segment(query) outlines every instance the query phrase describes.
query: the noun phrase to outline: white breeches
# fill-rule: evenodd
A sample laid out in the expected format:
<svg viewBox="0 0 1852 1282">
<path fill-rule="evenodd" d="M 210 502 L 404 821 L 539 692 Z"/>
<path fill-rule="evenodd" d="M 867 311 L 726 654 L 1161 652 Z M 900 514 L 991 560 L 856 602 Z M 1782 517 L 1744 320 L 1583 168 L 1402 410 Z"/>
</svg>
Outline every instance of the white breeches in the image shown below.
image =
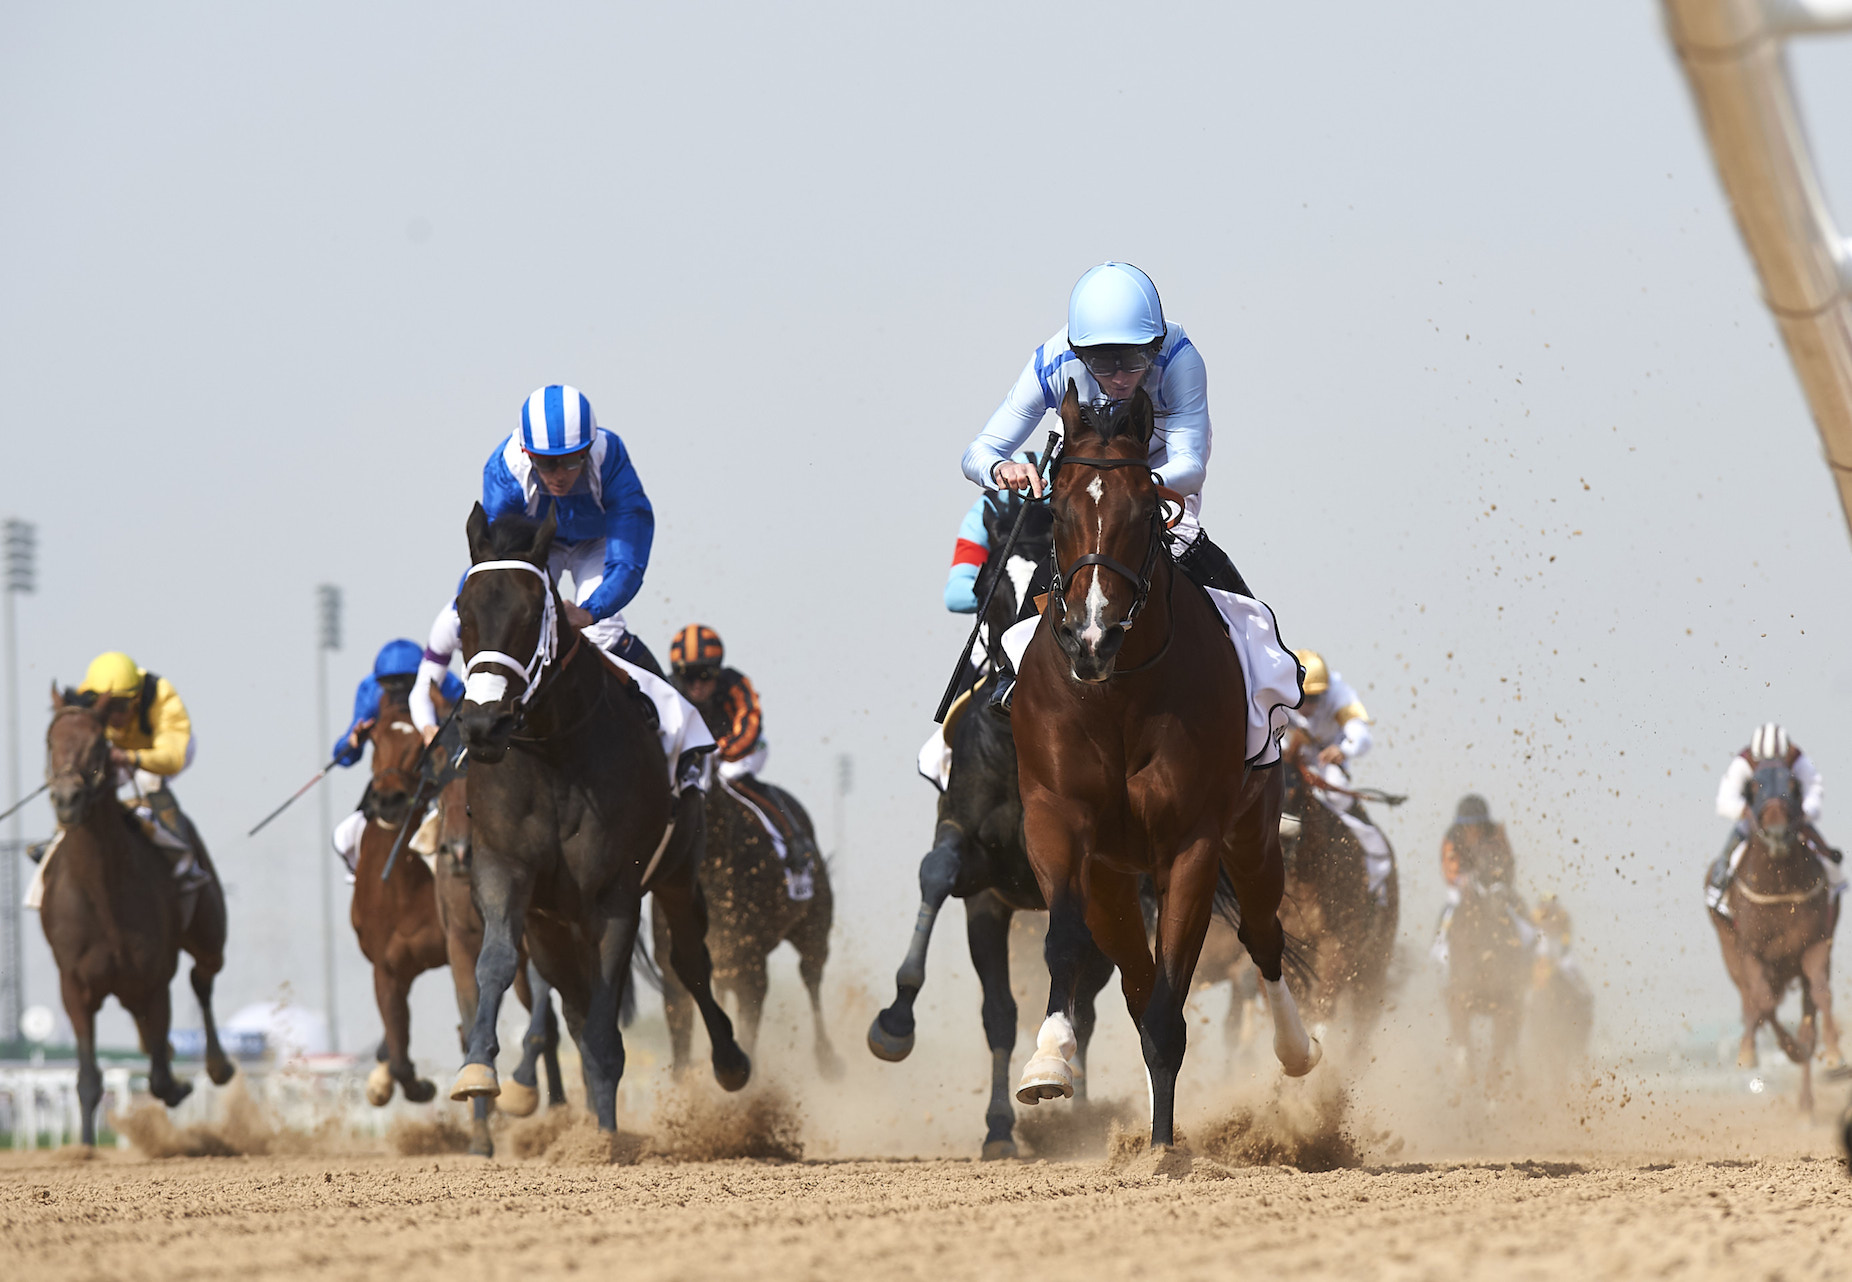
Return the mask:
<svg viewBox="0 0 1852 1282">
<path fill-rule="evenodd" d="M 141 797 L 165 787 L 169 780 L 184 772 L 193 763 L 197 745 L 197 734 L 190 736 L 181 770 L 166 776 L 145 770 L 122 767 L 116 768 L 116 783 L 119 797 L 126 801 Z"/>
<path fill-rule="evenodd" d="M 633 679 L 656 707 L 659 725 L 659 737 L 666 759 L 672 789 L 680 791 L 676 776 L 678 764 L 684 753 L 706 747 L 711 749 L 715 742 L 700 714 L 672 684 L 645 669 L 611 654 L 601 647 L 597 653 Z M 708 786 L 706 771 L 696 783 L 704 792 Z M 594 628 L 583 629 L 585 637 L 595 641 Z"/>
<path fill-rule="evenodd" d="M 582 607 L 601 584 L 606 550 L 604 539 L 592 539 L 573 544 L 555 544 L 548 555 L 548 572 L 557 586 L 563 574 L 570 573 L 573 582 L 572 601 Z M 601 649 L 606 649 L 620 641 L 628 630 L 621 610 L 582 629 L 583 634 Z"/>
<path fill-rule="evenodd" d="M 356 810 L 337 824 L 333 832 L 332 845 L 335 852 L 341 858 L 349 873 L 354 873 L 357 869 L 358 850 L 367 820 L 362 811 Z"/>
<path fill-rule="evenodd" d="M 1370 894 L 1376 895 L 1383 890 L 1393 867 L 1393 858 L 1387 841 L 1378 829 L 1348 812 L 1353 799 L 1338 793 L 1314 789 L 1319 800 L 1346 825 L 1364 851 L 1367 883 Z M 1321 764 L 1315 771 L 1327 782 L 1339 788 L 1350 788 L 1350 779 L 1338 764 Z"/>
</svg>

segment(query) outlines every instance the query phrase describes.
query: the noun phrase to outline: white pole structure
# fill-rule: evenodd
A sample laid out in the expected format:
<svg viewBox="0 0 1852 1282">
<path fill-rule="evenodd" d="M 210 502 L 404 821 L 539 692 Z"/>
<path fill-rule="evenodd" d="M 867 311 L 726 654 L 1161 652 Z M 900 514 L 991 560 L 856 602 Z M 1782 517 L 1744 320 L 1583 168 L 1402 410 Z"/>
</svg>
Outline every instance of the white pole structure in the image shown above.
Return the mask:
<svg viewBox="0 0 1852 1282">
<path fill-rule="evenodd" d="M 1852 29 L 1852 0 L 1662 0 L 1668 33 L 1687 76 L 1719 175 L 1816 423 L 1849 528 L 1852 517 L 1852 257 L 1827 208 L 1788 75 L 1785 41 L 1796 36 Z"/>
<path fill-rule="evenodd" d="M 833 811 L 833 843 L 832 856 L 840 855 L 844 850 L 846 839 L 846 797 L 852 788 L 853 776 L 852 756 L 840 753 L 837 758 L 837 775 Z"/>
<path fill-rule="evenodd" d="M 329 786 L 319 788 L 320 839 L 314 858 L 321 889 L 323 937 L 324 998 L 330 1051 L 340 1051 L 335 936 L 334 863 L 332 859 L 332 818 Z M 318 611 L 316 716 L 317 726 L 317 761 L 332 742 L 328 730 L 327 662 L 329 653 L 341 649 L 341 619 L 342 595 L 339 587 L 323 583 L 316 590 Z"/>
<path fill-rule="evenodd" d="M 16 607 L 16 595 L 36 591 L 36 527 L 20 519 L 5 522 L 5 572 L 4 595 L 5 656 L 7 672 L 8 804 L 15 808 L 10 821 L 10 838 L 0 856 L 0 981 L 0 1043 L 13 1043 L 21 1037 L 20 1022 L 24 1004 L 23 930 L 19 873 L 24 846 L 22 817 L 17 808 L 21 798 L 21 782 Z"/>
</svg>

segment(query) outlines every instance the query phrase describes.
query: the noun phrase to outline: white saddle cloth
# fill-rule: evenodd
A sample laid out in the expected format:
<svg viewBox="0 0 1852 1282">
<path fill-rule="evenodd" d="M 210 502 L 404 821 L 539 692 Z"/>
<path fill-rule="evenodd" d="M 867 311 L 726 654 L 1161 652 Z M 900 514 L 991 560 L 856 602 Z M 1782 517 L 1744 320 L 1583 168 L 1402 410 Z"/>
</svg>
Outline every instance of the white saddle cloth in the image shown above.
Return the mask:
<svg viewBox="0 0 1852 1282">
<path fill-rule="evenodd" d="M 596 652 L 608 662 L 632 678 L 655 705 L 658 715 L 660 740 L 666 759 L 670 786 L 673 792 L 678 792 L 677 767 L 683 753 L 705 747 L 711 750 L 716 744 L 699 712 L 672 684 L 645 669 L 600 649 Z M 698 785 L 705 792 L 710 772 L 704 771 Z"/>
<path fill-rule="evenodd" d="M 1280 642 L 1273 612 L 1263 601 L 1212 588 L 1205 590 L 1221 614 L 1240 662 L 1248 694 L 1246 756 L 1248 765 L 1269 765 L 1279 759 L 1279 739 L 1286 726 L 1286 711 L 1298 706 L 1303 700 L 1297 657 Z M 1020 671 L 1023 656 L 1041 618 L 1033 616 L 1014 625 L 1003 633 L 1001 643 L 1014 669 Z"/>
</svg>

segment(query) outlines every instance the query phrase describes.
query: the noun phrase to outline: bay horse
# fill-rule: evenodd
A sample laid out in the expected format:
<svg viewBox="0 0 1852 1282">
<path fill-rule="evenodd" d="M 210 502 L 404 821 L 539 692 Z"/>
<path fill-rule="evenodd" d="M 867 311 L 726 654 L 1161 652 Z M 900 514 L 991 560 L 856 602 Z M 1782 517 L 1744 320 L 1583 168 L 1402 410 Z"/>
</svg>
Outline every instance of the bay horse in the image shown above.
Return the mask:
<svg viewBox="0 0 1852 1282">
<path fill-rule="evenodd" d="M 1756 1066 L 1755 1035 L 1761 1023 L 1770 1025 L 1783 1052 L 1801 1068 L 1800 1107 L 1809 1112 L 1813 1107 L 1811 1059 L 1820 1045 L 1828 1069 L 1843 1063 L 1830 986 L 1831 945 L 1838 916 L 1838 901 L 1828 893 L 1825 875 L 1803 837 L 1792 775 L 1786 762 L 1777 758 L 1757 762 L 1747 792 L 1752 829 L 1726 892 L 1731 917 L 1710 911 L 1727 969 L 1740 994 L 1744 1028 L 1737 1063 L 1742 1069 Z M 1797 1033 L 1791 1035 L 1777 1018 L 1776 1011 L 1789 986 L 1800 985 L 1802 1016 Z"/>
<path fill-rule="evenodd" d="M 731 992 L 736 1000 L 741 1043 L 750 1055 L 755 1047 L 768 985 L 766 959 L 781 943 L 789 942 L 798 954 L 800 975 L 808 994 L 813 1020 L 813 1050 L 819 1072 L 827 1081 L 840 1078 L 844 1068 L 828 1037 L 820 992 L 833 918 L 833 891 L 824 861 L 819 858 L 813 864 L 813 895 L 807 900 L 793 901 L 787 892 L 784 864 L 760 820 L 725 787 L 715 786 L 706 801 L 706 853 L 698 875 L 708 909 L 707 947 L 713 960 L 712 984 L 717 993 Z M 688 1067 L 695 1006 L 689 994 L 673 974 L 663 974 L 665 1015 L 670 1033 L 673 1068 L 678 1075 Z M 667 912 L 653 903 L 651 928 L 658 956 L 672 945 Z M 780 790 L 784 807 L 814 844 L 815 834 L 810 815 L 790 793 Z"/>
<path fill-rule="evenodd" d="M 129 811 L 117 803 L 106 729 L 110 695 L 101 695 L 91 707 L 52 686 L 53 717 L 47 732 L 47 782 L 61 834 L 43 858 L 41 924 L 59 971 L 62 1000 L 76 1039 L 82 1143 L 95 1145 L 96 1111 L 104 1089 L 96 1058 L 95 1017 L 105 998 L 113 995 L 135 1020 L 143 1050 L 149 1057 L 150 1093 L 172 1108 L 191 1093 L 191 1083 L 175 1079 L 171 1068 L 169 988 L 183 950 L 195 960 L 189 976 L 202 1013 L 208 1077 L 216 1084 L 226 1084 L 237 1070 L 221 1047 L 212 1006 L 213 983 L 223 964 L 227 917 L 223 891 L 203 844 L 194 833 L 197 862 L 208 874 L 188 919 L 168 860 Z"/>
<path fill-rule="evenodd" d="M 1482 1081 L 1488 1096 L 1501 1091 L 1520 1036 L 1532 972 L 1532 951 L 1508 886 L 1503 882 L 1487 882 L 1476 869 L 1465 872 L 1457 884 L 1459 899 L 1447 923 L 1444 994 L 1452 1043 L 1466 1067 L 1468 1080 Z M 1474 1022 L 1481 1018 L 1490 1023 L 1489 1052 L 1482 1063 L 1474 1035 Z"/>
<path fill-rule="evenodd" d="M 1045 504 L 1035 503 L 1027 512 L 1008 563 L 999 554 L 986 561 L 975 588 L 979 600 L 990 599 L 985 624 L 986 672 L 947 717 L 945 735 L 952 748 L 950 776 L 938 804 L 933 844 L 919 866 L 921 903 L 905 957 L 897 973 L 895 1000 L 875 1016 L 866 1038 L 874 1056 L 893 1063 L 906 1059 L 915 1045 L 914 1006 L 924 983 L 927 952 L 937 916 L 948 896 L 964 902 L 969 953 L 982 990 L 981 1020 L 993 1063 L 982 1156 L 986 1161 L 1017 1156 L 1010 1065 L 1018 1034 L 1018 1006 L 1012 989 L 1009 940 L 1016 912 L 1047 910 L 1024 844 L 1016 751 L 1009 722 L 987 710 L 1001 672 L 1001 633 L 1033 611 L 1033 599 L 1048 584 L 1052 521 Z M 1095 997 L 1112 975 L 1112 965 L 1089 939 L 1081 943 L 1082 961 L 1075 1002 L 1077 1093 L 1085 1099 L 1084 1061 L 1096 1021 Z M 1001 549 L 1027 498 L 1013 493 L 993 496 L 983 515 L 991 547 Z"/>
<path fill-rule="evenodd" d="M 1219 889 L 1238 904 L 1241 938 L 1261 975 L 1275 1029 L 1274 1053 L 1289 1076 L 1308 1074 L 1322 1056 L 1281 976 L 1286 940 L 1278 916 L 1285 879 L 1279 829 L 1284 792 L 1283 771 L 1247 760 L 1248 690 L 1241 661 L 1209 596 L 1180 572 L 1167 552 L 1163 499 L 1147 461 L 1155 424 L 1152 403 L 1141 388 L 1129 402 L 1083 408 L 1071 380 L 1060 406 L 1065 441 L 1052 484 L 1054 575 L 1048 602 L 1021 662 L 1012 718 L 1029 859 L 1050 912 L 1045 954 L 1051 978 L 1047 1013 L 1016 1093 L 1022 1103 L 1073 1095 L 1076 999 L 1088 935 L 1119 969 L 1127 1008 L 1139 1031 L 1151 1092 L 1151 1146 L 1174 1144 L 1175 1087 L 1188 1039 L 1183 1008 Z M 1156 894 L 1155 957 L 1148 947 L 1138 891 L 1139 877 L 1151 877 Z"/>
<path fill-rule="evenodd" d="M 672 793 L 670 767 L 656 733 L 632 696 L 632 681 L 567 623 L 546 566 L 557 524 L 552 507 L 540 523 L 508 516 L 492 524 L 479 502 L 466 523 L 472 565 L 456 601 L 468 681 L 457 719 L 471 760 L 466 791 L 471 822 L 471 880 L 484 931 L 476 972 L 478 996 L 464 1065 L 450 1090 L 453 1100 L 498 1095 L 496 1022 L 501 1000 L 516 977 L 522 938 L 541 974 L 560 992 L 568 1029 L 580 1047 L 589 1107 L 606 1133 L 616 1130 L 616 1091 L 625 1062 L 618 1010 L 639 934 L 642 894 L 651 891 L 669 919 L 670 965 L 701 1011 L 709 1036 L 716 1079 L 728 1091 L 746 1086 L 751 1064 L 711 992 L 706 908 L 697 874 L 703 856 L 702 795 L 693 786 Z"/>
</svg>

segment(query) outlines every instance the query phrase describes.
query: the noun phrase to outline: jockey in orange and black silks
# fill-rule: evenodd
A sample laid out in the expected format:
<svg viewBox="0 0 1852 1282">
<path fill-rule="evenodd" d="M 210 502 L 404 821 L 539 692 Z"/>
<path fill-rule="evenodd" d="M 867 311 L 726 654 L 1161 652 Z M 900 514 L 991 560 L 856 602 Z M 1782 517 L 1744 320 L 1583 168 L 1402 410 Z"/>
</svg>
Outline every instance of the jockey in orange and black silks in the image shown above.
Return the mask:
<svg viewBox="0 0 1852 1282">
<path fill-rule="evenodd" d="M 1801 817 L 1797 827 L 1802 843 L 1819 859 L 1831 894 L 1838 895 L 1845 890 L 1846 878 L 1840 852 L 1828 846 L 1816 827 L 1823 808 L 1823 780 L 1815 764 L 1778 723 L 1765 723 L 1756 729 L 1749 744 L 1732 759 L 1719 784 L 1715 805 L 1719 816 L 1734 821 L 1723 849 L 1707 871 L 1706 901 L 1711 910 L 1726 918 L 1731 914 L 1725 893 L 1733 877 L 1739 853 L 1754 826 L 1748 805 L 1748 789 L 1760 762 L 1779 759 L 1792 775 Z"/>
</svg>

